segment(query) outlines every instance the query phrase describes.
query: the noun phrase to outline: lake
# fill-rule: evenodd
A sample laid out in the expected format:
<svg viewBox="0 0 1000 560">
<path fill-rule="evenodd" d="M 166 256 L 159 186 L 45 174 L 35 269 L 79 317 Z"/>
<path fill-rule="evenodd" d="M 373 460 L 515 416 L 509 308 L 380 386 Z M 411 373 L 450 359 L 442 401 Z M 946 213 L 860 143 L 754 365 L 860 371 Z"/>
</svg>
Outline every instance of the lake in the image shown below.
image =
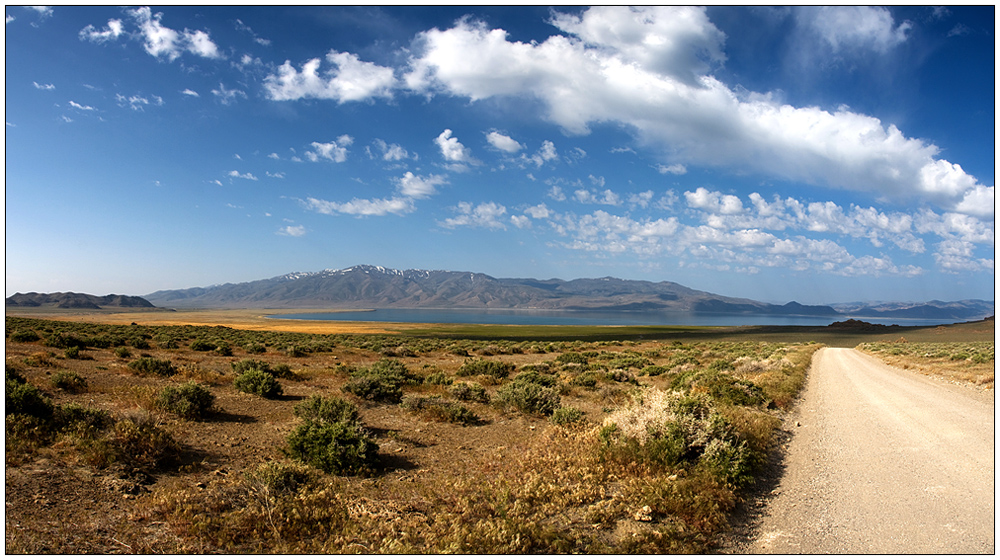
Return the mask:
<svg viewBox="0 0 1000 560">
<path fill-rule="evenodd" d="M 268 315 L 269 318 L 304 320 L 364 322 L 482 324 L 500 325 L 619 326 L 658 325 L 715 326 L 766 325 L 809 326 L 825 326 L 835 322 L 853 318 L 876 324 L 910 326 L 945 324 L 956 321 L 898 318 L 872 318 L 841 316 L 794 316 L 726 314 L 685 314 L 648 311 L 541 310 L 521 309 L 439 309 L 395 308 L 389 309 Z"/>
</svg>

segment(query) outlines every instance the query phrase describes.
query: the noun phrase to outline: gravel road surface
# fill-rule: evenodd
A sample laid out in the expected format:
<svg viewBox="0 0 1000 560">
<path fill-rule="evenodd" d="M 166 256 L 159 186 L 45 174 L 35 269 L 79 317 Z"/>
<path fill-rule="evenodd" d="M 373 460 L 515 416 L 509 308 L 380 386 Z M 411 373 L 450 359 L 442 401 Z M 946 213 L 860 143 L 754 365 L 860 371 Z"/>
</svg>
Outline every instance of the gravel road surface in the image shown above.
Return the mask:
<svg viewBox="0 0 1000 560">
<path fill-rule="evenodd" d="M 726 551 L 756 554 L 777 553 L 913 554 L 922 553 L 993 554 L 995 529 L 994 497 L 994 393 L 953 385 L 891 367 L 853 349 L 824 348 L 814 356 L 808 381 L 791 428 L 793 434 L 784 459 L 784 473 L 753 526 L 747 532 L 750 538 Z"/>
</svg>

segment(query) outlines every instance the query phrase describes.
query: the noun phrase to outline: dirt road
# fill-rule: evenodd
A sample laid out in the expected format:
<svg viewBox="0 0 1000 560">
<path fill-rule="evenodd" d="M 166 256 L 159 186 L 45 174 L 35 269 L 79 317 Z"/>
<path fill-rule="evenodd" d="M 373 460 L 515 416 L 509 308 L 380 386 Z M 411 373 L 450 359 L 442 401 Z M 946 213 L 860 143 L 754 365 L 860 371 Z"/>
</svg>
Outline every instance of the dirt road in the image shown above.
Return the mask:
<svg viewBox="0 0 1000 560">
<path fill-rule="evenodd" d="M 827 348 L 816 353 L 788 448 L 782 477 L 769 497 L 756 526 L 749 531 L 751 538 L 728 552 L 763 553 L 994 553 L 995 526 L 994 497 L 994 393 L 950 385 L 894 368 L 852 349 Z"/>
</svg>

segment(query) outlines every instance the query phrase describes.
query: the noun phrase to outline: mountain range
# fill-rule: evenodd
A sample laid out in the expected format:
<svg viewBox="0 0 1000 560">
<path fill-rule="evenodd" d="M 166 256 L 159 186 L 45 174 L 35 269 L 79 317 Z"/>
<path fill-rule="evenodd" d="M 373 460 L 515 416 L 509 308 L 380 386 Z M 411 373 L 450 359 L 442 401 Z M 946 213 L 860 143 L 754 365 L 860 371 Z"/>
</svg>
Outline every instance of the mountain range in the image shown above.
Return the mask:
<svg viewBox="0 0 1000 560">
<path fill-rule="evenodd" d="M 44 294 L 33 292 L 23 294 L 17 293 L 10 297 L 5 298 L 5 306 L 20 307 L 53 307 L 65 309 L 102 309 L 108 307 L 131 307 L 151 308 L 155 306 L 142 297 L 111 294 L 104 296 L 96 296 L 88 294 L 69 292 L 48 293 Z"/>
<path fill-rule="evenodd" d="M 366 309 L 370 308 L 465 308 L 642 311 L 763 315 L 785 315 L 891 317 L 970 320 L 993 315 L 993 303 L 980 300 L 968 300 L 960 302 L 892 303 L 888 302 L 827 305 L 804 305 L 794 302 L 778 305 L 695 290 L 675 283 L 626 280 L 610 277 L 564 281 L 560 279 L 496 278 L 481 273 L 419 270 L 401 270 L 369 265 L 361 265 L 343 269 L 288 274 L 268 279 L 198 288 L 158 291 L 143 297 L 156 306 L 189 308 L 238 307 Z"/>
</svg>

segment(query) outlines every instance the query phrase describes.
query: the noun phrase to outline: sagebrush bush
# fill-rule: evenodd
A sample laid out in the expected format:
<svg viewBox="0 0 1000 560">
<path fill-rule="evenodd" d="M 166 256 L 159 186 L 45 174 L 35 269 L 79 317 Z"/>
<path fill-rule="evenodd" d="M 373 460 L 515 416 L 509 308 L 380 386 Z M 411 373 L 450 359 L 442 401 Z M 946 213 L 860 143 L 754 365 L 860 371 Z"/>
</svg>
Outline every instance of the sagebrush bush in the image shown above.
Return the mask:
<svg viewBox="0 0 1000 560">
<path fill-rule="evenodd" d="M 745 442 L 735 434 L 726 421 L 716 410 L 711 398 L 704 394 L 689 394 L 646 388 L 635 392 L 630 403 L 606 416 L 599 435 L 606 458 L 627 461 L 656 463 L 669 467 L 688 463 L 707 470 L 725 482 L 739 485 L 749 482 L 754 459 Z"/>
<path fill-rule="evenodd" d="M 507 378 L 513 372 L 515 368 L 514 364 L 500 361 L 479 359 L 465 362 L 455 374 L 461 377 L 482 376 L 487 376 L 499 381 Z"/>
<path fill-rule="evenodd" d="M 8 370 L 5 376 L 5 415 L 20 414 L 46 420 L 52 417 L 54 408 L 51 402 L 38 388 L 24 380 L 21 376 Z"/>
<path fill-rule="evenodd" d="M 550 415 L 560 405 L 560 398 L 558 390 L 535 383 L 526 381 L 513 381 L 506 384 L 499 389 L 494 397 L 493 402 L 502 406 L 514 408 L 525 413 L 544 415 Z"/>
<path fill-rule="evenodd" d="M 114 355 L 121 359 L 126 359 L 132 356 L 131 352 L 128 348 L 124 346 L 120 346 L 114 350 Z"/>
<path fill-rule="evenodd" d="M 286 364 L 272 364 L 251 358 L 247 358 L 230 363 L 233 372 L 238 375 L 250 370 L 259 370 L 269 373 L 278 378 L 295 379 L 296 377 L 291 368 Z"/>
<path fill-rule="evenodd" d="M 453 397 L 461 401 L 487 403 L 489 402 L 489 397 L 484 387 L 478 383 L 472 382 L 459 382 L 452 385 L 449 389 L 449 391 Z"/>
<path fill-rule="evenodd" d="M 680 375 L 671 382 L 671 389 L 683 389 L 694 392 L 706 392 L 720 403 L 752 406 L 766 403 L 768 399 L 763 389 L 748 380 L 735 378 L 730 374 L 712 368 L 705 370 L 691 370 Z"/>
<path fill-rule="evenodd" d="M 284 496 L 294 494 L 303 486 L 313 481 L 317 478 L 314 471 L 307 466 L 299 463 L 287 461 L 276 461 L 272 460 L 261 464 L 245 473 L 245 478 L 252 488 L 265 491 L 272 496 Z"/>
<path fill-rule="evenodd" d="M 272 399 L 283 395 L 283 388 L 271 373 L 256 369 L 249 369 L 238 375 L 234 381 L 234 385 L 239 391 L 256 395 L 265 398 Z"/>
<path fill-rule="evenodd" d="M 250 342 L 243 346 L 244 351 L 249 354 L 261 354 L 267 351 L 265 345 L 255 342 Z"/>
<path fill-rule="evenodd" d="M 76 403 L 69 403 L 56 408 L 53 415 L 54 423 L 60 432 L 66 433 L 78 438 L 94 438 L 112 426 L 116 423 L 111 414 L 104 410 L 82 406 Z"/>
<path fill-rule="evenodd" d="M 401 383 L 397 380 L 381 376 L 371 375 L 364 375 L 350 380 L 342 386 L 342 390 L 349 392 L 367 400 L 390 403 L 399 403 L 402 398 L 402 393 Z"/>
<path fill-rule="evenodd" d="M 34 330 L 26 329 L 21 330 L 17 330 L 10 334 L 9 337 L 10 341 L 20 343 L 28 343 L 37 341 L 41 338 Z"/>
<path fill-rule="evenodd" d="M 586 365 L 588 362 L 587 358 L 580 353 L 576 352 L 567 352 L 562 354 L 556 358 L 556 362 L 564 364 L 568 364 L 573 363 Z"/>
<path fill-rule="evenodd" d="M 532 371 L 527 371 L 518 374 L 512 378 L 512 382 L 520 382 L 533 383 L 547 387 L 553 388 L 558 387 L 558 378 L 554 375 Z"/>
<path fill-rule="evenodd" d="M 553 424 L 560 426 L 567 426 L 581 421 L 584 417 L 584 412 L 574 407 L 561 407 L 554 410 L 550 420 Z"/>
<path fill-rule="evenodd" d="M 143 357 L 128 363 L 127 368 L 140 375 L 156 375 L 166 377 L 175 375 L 178 372 L 169 359 L 160 359 L 149 357 Z"/>
<path fill-rule="evenodd" d="M 402 362 L 394 359 L 382 359 L 368 367 L 360 369 L 352 373 L 354 377 L 345 384 L 342 389 L 367 400 L 391 403 L 399 403 L 402 397 L 402 386 L 407 385 L 413 385 L 422 383 L 423 379 L 420 375 L 412 373 Z"/>
<path fill-rule="evenodd" d="M 165 387 L 157 396 L 156 405 L 161 409 L 189 419 L 200 418 L 206 415 L 210 410 L 216 398 L 209 389 L 193 381 L 178 386 Z"/>
<path fill-rule="evenodd" d="M 479 422 L 478 417 L 470 410 L 461 404 L 445 400 L 438 397 L 408 396 L 402 400 L 400 406 L 405 409 L 422 413 L 431 418 L 461 425 L 471 425 Z"/>
<path fill-rule="evenodd" d="M 289 456 L 328 473 L 342 475 L 365 474 L 373 468 L 377 460 L 378 445 L 370 438 L 362 427 L 355 423 L 341 422 L 330 423 L 306 420 L 295 428 L 287 437 L 287 452 Z"/>
<path fill-rule="evenodd" d="M 342 422 L 356 424 L 359 420 L 358 408 L 353 404 L 343 399 L 335 397 L 324 397 L 315 395 L 294 407 L 294 413 L 302 419 L 329 423 Z"/>
<path fill-rule="evenodd" d="M 428 375 L 424 378 L 424 383 L 430 385 L 452 385 L 455 380 L 443 372 L 435 372 Z"/>
<path fill-rule="evenodd" d="M 116 452 L 114 459 L 127 465 L 137 467 L 158 467 L 163 466 L 179 457 L 180 447 L 170 434 L 158 426 L 154 417 L 144 411 L 140 411 L 126 415 L 117 421 L 111 431 L 111 442 Z"/>
<path fill-rule="evenodd" d="M 87 391 L 88 385 L 86 379 L 76 373 L 68 371 L 60 371 L 51 376 L 51 382 L 54 387 L 72 393 L 82 393 Z"/>
<path fill-rule="evenodd" d="M 216 349 L 217 345 L 213 343 L 203 339 L 196 339 L 190 343 L 189 348 L 194 351 L 202 351 L 207 352 Z"/>
</svg>

